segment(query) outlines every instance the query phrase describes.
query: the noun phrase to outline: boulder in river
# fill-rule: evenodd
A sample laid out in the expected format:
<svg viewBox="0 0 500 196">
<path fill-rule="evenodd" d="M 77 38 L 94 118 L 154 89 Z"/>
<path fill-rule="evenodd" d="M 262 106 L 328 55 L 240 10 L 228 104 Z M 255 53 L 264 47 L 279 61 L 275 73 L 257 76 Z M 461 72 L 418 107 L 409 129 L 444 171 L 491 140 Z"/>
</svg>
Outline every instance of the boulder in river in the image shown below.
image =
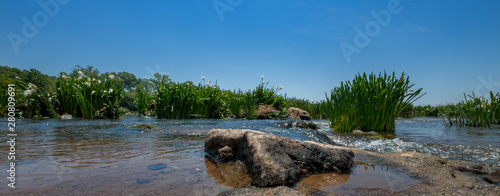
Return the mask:
<svg viewBox="0 0 500 196">
<path fill-rule="evenodd" d="M 280 110 L 276 108 L 272 105 L 259 105 L 258 109 L 255 113 L 257 119 L 269 119 L 276 118 L 278 113 L 280 112 Z"/>
<path fill-rule="evenodd" d="M 312 129 L 316 130 L 319 128 L 314 122 L 310 121 L 286 121 L 288 122 L 284 122 L 276 123 L 277 126 L 283 128 L 288 129 L 293 128 L 297 128 Z"/>
<path fill-rule="evenodd" d="M 351 150 L 340 147 L 308 141 L 303 142 L 288 138 L 251 130 L 212 129 L 207 135 L 205 142 L 205 150 L 215 161 L 226 162 L 239 160 L 245 162 L 252 185 L 260 187 L 270 187 L 284 185 L 293 185 L 298 182 L 301 178 L 311 174 L 331 172 L 342 173 L 350 173 L 350 168 L 354 165 L 353 158 L 354 154 Z"/>
<path fill-rule="evenodd" d="M 357 136 L 376 136 L 379 134 L 376 132 L 372 131 L 366 132 L 359 130 L 353 130 L 352 133 L 353 134 Z"/>
<path fill-rule="evenodd" d="M 312 118 L 310 114 L 306 111 L 296 107 L 290 107 L 288 110 L 289 114 L 287 118 L 287 119 L 298 120 L 311 120 Z"/>
</svg>

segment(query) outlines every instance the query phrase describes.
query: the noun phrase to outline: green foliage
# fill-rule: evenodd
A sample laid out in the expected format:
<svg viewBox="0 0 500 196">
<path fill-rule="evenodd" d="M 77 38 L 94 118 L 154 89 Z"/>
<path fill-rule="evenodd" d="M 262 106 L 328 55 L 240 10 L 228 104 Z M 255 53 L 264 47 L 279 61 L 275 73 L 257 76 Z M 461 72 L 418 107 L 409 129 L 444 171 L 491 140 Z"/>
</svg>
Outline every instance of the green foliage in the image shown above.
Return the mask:
<svg viewBox="0 0 500 196">
<path fill-rule="evenodd" d="M 271 105 L 275 106 L 277 108 L 281 108 L 284 106 L 285 102 L 284 98 L 277 94 L 283 87 L 278 86 L 274 88 L 272 87 L 268 87 L 269 81 L 264 81 L 265 76 L 261 76 L 262 80 L 261 84 L 259 84 L 253 92 L 256 104 Z"/>
<path fill-rule="evenodd" d="M 440 109 L 444 121 L 446 125 L 451 126 L 453 125 L 458 126 L 487 127 L 490 127 L 494 124 L 500 124 L 500 92 L 495 94 L 491 90 L 489 100 L 485 96 L 476 97 L 473 92 L 472 95 L 468 95 L 464 94 L 465 100 L 457 104 L 449 104 L 442 107 Z"/>
<path fill-rule="evenodd" d="M 231 117 L 236 118 L 243 118 L 244 116 L 243 108 L 245 103 L 245 94 L 242 90 L 238 89 L 239 90 L 227 91 L 226 94 L 226 102 L 228 103 L 229 111 L 231 115 Z"/>
<path fill-rule="evenodd" d="M 119 104 L 123 97 L 123 88 L 120 88 L 114 80 L 115 76 L 113 75 L 101 76 L 97 78 L 104 78 L 102 79 L 98 79 L 87 76 L 80 71 L 77 76 L 66 77 L 62 72 L 56 83 L 57 91 L 56 90 L 57 98 L 57 103 L 59 114 L 70 114 L 76 117 L 80 117 L 90 119 L 101 116 L 113 119 L 119 118 L 120 114 L 119 111 Z"/>
<path fill-rule="evenodd" d="M 54 78 L 46 75 L 35 69 L 26 70 L 22 70 L 5 66 L 0 66 L 0 117 L 3 117 L 7 115 L 7 85 L 11 84 L 15 84 L 16 94 L 15 99 L 17 109 L 21 109 L 20 114 L 24 117 L 33 117 L 42 115 L 47 116 L 55 116 L 50 112 L 49 99 L 50 95 L 46 97 L 46 93 L 54 91 Z M 25 91 L 33 84 L 33 91 L 32 96 L 28 97 L 23 96 Z"/>
<path fill-rule="evenodd" d="M 210 118 L 222 118 L 230 116 L 230 111 L 227 98 L 226 97 L 229 93 L 229 92 L 221 90 L 217 85 L 211 86 L 209 84 L 205 85 L 200 83 L 197 87 L 197 92 L 196 93 L 198 97 L 195 113 L 196 113 L 203 117 Z"/>
<path fill-rule="evenodd" d="M 158 118 L 177 119 L 187 119 L 192 115 L 197 103 L 198 99 L 196 92 L 196 87 L 190 82 L 180 83 L 166 82 L 158 83 L 157 90 L 155 113 Z"/>
<path fill-rule="evenodd" d="M 135 104 L 137 108 L 139 115 L 144 115 L 145 117 L 147 110 L 148 112 L 149 107 L 153 100 L 153 98 L 149 91 L 146 90 L 144 86 L 140 85 L 139 85 L 135 88 L 137 96 L 135 99 Z"/>
<path fill-rule="evenodd" d="M 407 116 L 416 117 L 436 117 L 440 116 L 440 108 L 444 106 L 437 106 L 425 105 L 423 106 L 414 106 L 412 107 L 409 115 Z"/>
<path fill-rule="evenodd" d="M 330 125 L 336 132 L 350 132 L 355 129 L 359 129 L 367 131 L 386 132 L 395 132 L 395 120 L 398 115 L 408 107 L 411 107 L 411 103 L 425 94 L 420 95 L 422 88 L 415 91 L 411 90 L 414 85 L 409 83 L 409 77 L 405 77 L 404 72 L 398 79 L 394 72 L 390 76 L 385 73 L 377 76 L 373 73 L 367 76 L 366 73 L 356 75 L 353 81 L 341 82 L 340 87 L 337 87 L 332 90 L 330 96 L 326 96 L 327 107 L 331 110 L 327 113 Z"/>
<path fill-rule="evenodd" d="M 253 119 L 255 118 L 256 104 L 256 99 L 253 92 L 251 91 L 244 92 L 243 107 L 245 114 L 245 118 L 248 119 Z"/>
</svg>

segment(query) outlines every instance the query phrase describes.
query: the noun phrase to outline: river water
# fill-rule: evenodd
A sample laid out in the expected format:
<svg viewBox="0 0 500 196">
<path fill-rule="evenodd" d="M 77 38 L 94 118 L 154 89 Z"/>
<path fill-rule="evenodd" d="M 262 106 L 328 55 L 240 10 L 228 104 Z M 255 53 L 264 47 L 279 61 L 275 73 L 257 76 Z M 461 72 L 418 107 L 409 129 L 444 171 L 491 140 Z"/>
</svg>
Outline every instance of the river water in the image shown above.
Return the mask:
<svg viewBox="0 0 500 196">
<path fill-rule="evenodd" d="M 68 120 L 50 119 L 44 120 L 16 119 L 16 189 L 7 188 L 6 171 L 1 179 L 0 193 L 20 194 L 77 195 L 132 195 L 143 194 L 152 195 L 169 193 L 166 195 L 213 195 L 235 187 L 223 182 L 226 177 L 214 170 L 214 166 L 204 156 L 204 139 L 209 130 L 216 128 L 231 129 L 251 129 L 300 140 L 309 140 L 324 143 L 348 146 L 370 151 L 386 153 L 391 152 L 414 151 L 447 158 L 494 164 L 500 164 L 500 128 L 468 128 L 446 127 L 441 119 L 429 118 L 397 119 L 395 139 L 377 140 L 332 133 L 327 121 L 321 120 L 314 121 L 321 129 L 313 130 L 296 128 L 284 129 L 275 125 L 287 121 L 261 120 L 168 120 L 127 115 L 118 120 L 84 120 L 80 119 Z M 413 181 L 403 175 L 384 166 L 358 162 L 351 175 L 341 176 L 335 180 L 326 174 L 322 176 L 312 176 L 303 180 L 297 187 L 308 187 L 308 182 L 315 178 L 328 178 L 333 183 L 325 183 L 322 190 L 347 191 L 353 186 L 360 188 L 385 188 L 399 191 L 404 185 L 394 185 L 403 180 Z M 396 179 L 384 181 L 376 187 L 359 187 L 359 182 L 365 175 L 374 178 Z M 146 124 L 156 126 L 154 130 L 147 130 L 129 127 L 138 124 Z M 4 171 L 8 169 L 6 152 L 2 163 Z M 8 153 L 8 143 L 2 142 L 0 146 Z M 320 184 L 317 180 L 312 180 L 311 187 Z M 7 127 L 7 119 L 3 118 L 0 123 Z M 230 180 L 244 182 L 242 179 Z M 374 170 L 366 169 L 371 166 Z"/>
</svg>

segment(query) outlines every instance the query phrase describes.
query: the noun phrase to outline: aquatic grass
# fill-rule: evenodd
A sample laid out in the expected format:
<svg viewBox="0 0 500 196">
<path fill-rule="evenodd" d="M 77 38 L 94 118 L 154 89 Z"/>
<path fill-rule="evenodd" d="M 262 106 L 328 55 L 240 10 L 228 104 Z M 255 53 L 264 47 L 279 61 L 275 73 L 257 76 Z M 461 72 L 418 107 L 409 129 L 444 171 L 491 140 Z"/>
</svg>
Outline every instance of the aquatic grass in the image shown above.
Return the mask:
<svg viewBox="0 0 500 196">
<path fill-rule="evenodd" d="M 226 100 L 228 104 L 230 115 L 231 113 L 231 117 L 236 118 L 243 118 L 244 116 L 243 108 L 245 96 L 245 94 L 241 89 L 237 89 L 239 90 L 227 91 L 227 93 Z"/>
<path fill-rule="evenodd" d="M 46 89 L 41 89 L 37 86 L 31 83 L 26 82 L 19 79 L 16 83 L 18 90 L 16 99 L 17 105 L 20 110 L 19 115 L 26 118 L 39 117 L 45 116 L 54 118 L 59 117 L 53 106 L 53 101 L 55 97 L 55 94 L 47 93 Z"/>
<path fill-rule="evenodd" d="M 483 127 L 490 127 L 495 124 L 500 124 L 500 93 L 493 93 L 493 91 L 490 91 L 490 95 L 488 100 L 485 96 L 476 97 L 474 93 L 470 95 L 464 94 L 464 100 L 456 104 L 448 104 L 440 108 L 444 122 L 448 126 L 460 126 Z"/>
<path fill-rule="evenodd" d="M 123 97 L 123 87 L 120 87 L 114 79 L 115 75 L 104 75 L 99 78 L 91 78 L 84 75 L 80 72 L 78 76 L 74 76 L 68 77 L 61 73 L 60 77 L 56 80 L 57 107 L 60 114 L 67 114 L 88 119 L 92 119 L 98 117 L 104 117 L 114 119 L 119 118 L 120 114 L 118 110 L 120 102 Z"/>
<path fill-rule="evenodd" d="M 272 105 L 276 108 L 282 108 L 285 104 L 285 99 L 277 93 L 284 88 L 279 86 L 273 87 L 268 87 L 269 81 L 265 81 L 265 76 L 261 75 L 262 80 L 261 83 L 257 86 L 255 90 L 252 92 L 254 96 L 256 104 L 271 105 Z"/>
<path fill-rule="evenodd" d="M 221 90 L 217 84 L 210 86 L 210 83 L 204 84 L 200 83 L 196 88 L 197 92 L 197 104 L 195 109 L 195 113 L 203 117 L 210 118 L 225 118 L 230 116 L 230 110 L 227 101 L 228 101 L 226 97 L 229 93 L 226 91 Z"/>
<path fill-rule="evenodd" d="M 255 118 L 255 112 L 257 107 L 256 104 L 257 102 L 253 92 L 249 90 L 250 91 L 248 91 L 244 93 L 243 106 L 245 114 L 245 118 L 250 120 Z"/>
<path fill-rule="evenodd" d="M 360 129 L 364 131 L 391 132 L 395 132 L 395 120 L 400 114 L 416 100 L 425 94 L 421 94 L 421 88 L 414 91 L 410 89 L 415 85 L 410 83 L 409 77 L 405 77 L 404 73 L 398 78 L 393 71 L 392 76 L 384 72 L 384 74 L 376 75 L 372 73 L 368 75 L 365 73 L 356 75 L 352 81 L 341 82 L 340 87 L 336 87 L 331 91 L 330 96 L 326 95 L 326 107 L 331 111 L 327 112 L 330 125 L 336 132 L 350 132 L 356 129 Z"/>
<path fill-rule="evenodd" d="M 155 108 L 155 113 L 158 118 L 177 119 L 187 119 L 192 115 L 197 103 L 198 99 L 195 86 L 191 82 L 177 83 L 169 82 L 158 84 L 157 90 L 157 94 L 155 100 L 156 103 Z"/>
<path fill-rule="evenodd" d="M 138 111 L 139 115 L 141 115 L 146 116 L 146 112 L 147 112 L 150 106 L 153 101 L 153 96 L 145 87 L 141 85 L 137 85 L 135 88 L 135 89 L 137 96 L 134 101 Z"/>
</svg>

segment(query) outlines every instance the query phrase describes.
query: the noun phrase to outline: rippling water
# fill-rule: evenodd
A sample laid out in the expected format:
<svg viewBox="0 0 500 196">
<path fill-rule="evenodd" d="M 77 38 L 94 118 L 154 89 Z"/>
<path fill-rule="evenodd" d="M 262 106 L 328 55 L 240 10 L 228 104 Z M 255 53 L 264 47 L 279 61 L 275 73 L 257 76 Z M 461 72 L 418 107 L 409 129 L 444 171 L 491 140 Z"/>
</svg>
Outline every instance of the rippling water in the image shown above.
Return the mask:
<svg viewBox="0 0 500 196">
<path fill-rule="evenodd" d="M 378 140 L 348 136 L 341 134 L 329 134 L 329 138 L 336 143 L 343 145 L 370 151 L 386 153 L 391 152 L 397 152 L 412 151 L 439 156 L 445 158 L 489 163 L 494 164 L 500 164 L 500 129 L 496 128 L 460 127 L 448 127 L 443 124 L 443 120 L 438 118 L 416 118 L 412 119 L 400 119 L 396 120 L 396 139 Z M 322 132 L 331 132 L 326 121 L 320 121 Z"/>
<path fill-rule="evenodd" d="M 90 190 L 115 194 L 145 194 L 155 194 L 159 191 L 191 195 L 189 190 L 196 190 L 197 195 L 202 189 L 207 195 L 230 189 L 216 183 L 207 173 L 204 156 L 204 139 L 209 130 L 216 128 L 233 129 L 252 129 L 300 140 L 312 140 L 317 142 L 342 145 L 383 153 L 390 152 L 413 151 L 449 158 L 499 164 L 500 144 L 500 130 L 485 128 L 460 128 L 444 126 L 441 119 L 429 118 L 401 119 L 396 122 L 396 139 L 377 140 L 332 133 L 326 120 L 313 121 L 321 127 L 318 131 L 295 128 L 284 129 L 275 125 L 287 121 L 261 120 L 167 120 L 152 118 L 146 118 L 130 115 L 115 121 L 105 120 L 68 120 L 50 119 L 44 120 L 16 119 L 16 128 L 18 135 L 16 139 L 17 186 L 39 191 L 40 194 L 50 194 L 54 191 L 73 193 L 75 189 L 81 194 L 94 194 Z M 146 124 L 156 126 L 153 131 L 129 127 L 138 124 Z M 2 142 L 0 147 L 8 151 L 8 143 Z M 0 186 L 0 193 L 6 191 L 7 186 Z M 0 123 L 6 125 L 7 119 L 3 118 Z M 4 169 L 7 169 L 7 160 L 4 160 Z"/>
</svg>

